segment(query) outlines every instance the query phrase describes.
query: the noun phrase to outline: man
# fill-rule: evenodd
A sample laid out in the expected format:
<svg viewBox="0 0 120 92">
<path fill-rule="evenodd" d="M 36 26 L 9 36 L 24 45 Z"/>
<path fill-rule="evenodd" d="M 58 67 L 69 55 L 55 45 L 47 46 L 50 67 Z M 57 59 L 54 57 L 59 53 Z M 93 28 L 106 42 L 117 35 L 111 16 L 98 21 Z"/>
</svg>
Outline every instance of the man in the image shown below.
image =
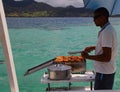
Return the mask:
<svg viewBox="0 0 120 92">
<path fill-rule="evenodd" d="M 111 89 L 112 89 L 114 81 L 114 77 L 116 69 L 116 59 L 118 50 L 117 47 L 117 38 L 115 30 L 112 26 L 109 21 L 109 13 L 107 9 L 103 7 L 102 7 L 95 10 L 94 15 L 94 21 L 96 25 L 97 26 L 101 27 L 101 29 L 98 34 L 98 39 L 97 44 L 96 46 L 92 46 L 86 47 L 84 51 L 82 52 L 82 56 L 87 59 L 90 59 L 95 61 L 94 64 L 95 74 L 96 72 L 95 81 L 94 90 Z M 95 55 L 89 55 L 88 53 L 93 50 L 95 50 Z"/>
</svg>

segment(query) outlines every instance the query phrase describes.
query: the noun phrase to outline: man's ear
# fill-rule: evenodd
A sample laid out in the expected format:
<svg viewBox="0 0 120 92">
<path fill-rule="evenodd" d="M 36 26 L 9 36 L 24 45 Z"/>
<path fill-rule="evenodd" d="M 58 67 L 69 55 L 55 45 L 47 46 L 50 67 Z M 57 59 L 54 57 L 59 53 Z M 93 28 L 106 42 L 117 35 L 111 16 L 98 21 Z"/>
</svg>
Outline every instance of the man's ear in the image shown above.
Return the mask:
<svg viewBox="0 0 120 92">
<path fill-rule="evenodd" d="M 101 16 L 102 21 L 103 19 L 105 22 L 107 18 L 105 16 Z"/>
</svg>

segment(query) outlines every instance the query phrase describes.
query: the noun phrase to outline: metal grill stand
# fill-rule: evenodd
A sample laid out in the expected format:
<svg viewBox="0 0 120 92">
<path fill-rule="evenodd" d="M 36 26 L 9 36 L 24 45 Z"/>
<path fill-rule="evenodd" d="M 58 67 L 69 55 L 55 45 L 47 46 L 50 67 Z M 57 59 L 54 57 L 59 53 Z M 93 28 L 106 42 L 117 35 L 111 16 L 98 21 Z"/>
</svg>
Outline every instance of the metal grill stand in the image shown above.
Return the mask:
<svg viewBox="0 0 120 92">
<path fill-rule="evenodd" d="M 43 74 L 42 78 L 41 79 L 41 83 L 46 84 L 48 84 L 48 88 L 47 86 L 46 91 L 59 91 L 59 89 L 63 90 L 64 91 L 69 91 L 67 90 L 74 91 L 78 91 L 84 89 L 82 90 L 87 90 L 89 89 L 85 89 L 85 86 L 84 88 L 80 87 L 79 88 L 77 87 L 71 87 L 71 83 L 74 82 L 90 82 L 90 85 L 89 90 L 94 90 L 93 89 L 93 83 L 91 82 L 94 82 L 95 76 L 93 72 L 85 72 L 85 74 L 72 74 L 72 75 L 71 79 L 67 80 L 52 80 L 48 79 L 48 74 Z M 66 87 L 58 87 L 60 88 L 56 87 L 56 88 L 51 87 L 50 83 L 51 84 L 52 83 L 68 83 L 69 85 L 69 86 L 65 88 Z"/>
</svg>

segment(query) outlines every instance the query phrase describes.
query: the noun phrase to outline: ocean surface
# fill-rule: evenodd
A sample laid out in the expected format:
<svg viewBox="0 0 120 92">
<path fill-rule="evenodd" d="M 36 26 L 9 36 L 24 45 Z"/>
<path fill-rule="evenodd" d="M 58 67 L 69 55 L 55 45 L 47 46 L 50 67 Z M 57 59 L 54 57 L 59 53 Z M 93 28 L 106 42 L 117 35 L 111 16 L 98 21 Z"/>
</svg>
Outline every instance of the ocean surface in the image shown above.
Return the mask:
<svg viewBox="0 0 120 92">
<path fill-rule="evenodd" d="M 68 55 L 68 53 L 66 52 L 73 51 L 77 51 L 82 50 L 87 46 L 91 45 L 95 45 L 97 40 L 97 34 L 100 29 L 100 28 L 95 26 L 92 18 L 90 17 L 79 17 L 68 18 L 70 17 L 60 18 L 32 18 L 17 18 L 13 17 L 15 18 L 7 18 L 7 21 L 9 33 L 11 44 L 14 61 L 15 65 L 18 82 L 20 92 L 45 92 L 45 90 L 47 86 L 47 84 L 41 84 L 40 80 L 41 80 L 42 75 L 48 70 L 46 68 L 38 71 L 27 76 L 23 76 L 28 69 L 47 61 L 57 56 L 64 55 Z M 120 42 L 119 38 L 120 34 L 120 18 L 110 18 L 110 22 L 112 23 L 116 30 L 117 31 L 119 47 L 117 61 L 117 69 L 115 78 L 114 87 L 115 91 L 120 89 Z M 5 62 L 4 64 L 0 64 L 0 92 L 10 92 L 10 90 L 7 72 Z M 87 70 L 94 70 L 93 63 L 93 61 L 87 60 Z M 72 86 L 76 86 L 89 85 L 89 83 L 72 83 Z M 4 58 L 2 50 L 1 43 L 0 44 L 0 60 L 4 60 Z M 57 84 L 58 85 L 69 85 L 65 83 L 63 84 Z M 56 86 L 56 84 L 53 84 L 52 86 Z"/>
</svg>

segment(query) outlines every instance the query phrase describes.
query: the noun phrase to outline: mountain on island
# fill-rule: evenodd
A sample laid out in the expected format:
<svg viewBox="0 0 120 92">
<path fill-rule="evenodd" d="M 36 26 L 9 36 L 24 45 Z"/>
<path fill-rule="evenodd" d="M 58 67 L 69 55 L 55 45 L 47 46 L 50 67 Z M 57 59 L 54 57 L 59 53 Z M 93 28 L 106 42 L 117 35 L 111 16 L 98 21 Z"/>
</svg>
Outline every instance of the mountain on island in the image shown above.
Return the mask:
<svg viewBox="0 0 120 92">
<path fill-rule="evenodd" d="M 12 0 L 3 0 L 3 2 L 5 13 L 7 17 L 82 17 L 80 16 L 85 17 L 92 16 L 93 14 L 93 10 L 88 9 L 84 8 L 77 8 L 72 6 L 62 7 L 54 7 L 45 3 L 39 2 L 37 2 L 33 0 L 16 1 Z"/>
</svg>

